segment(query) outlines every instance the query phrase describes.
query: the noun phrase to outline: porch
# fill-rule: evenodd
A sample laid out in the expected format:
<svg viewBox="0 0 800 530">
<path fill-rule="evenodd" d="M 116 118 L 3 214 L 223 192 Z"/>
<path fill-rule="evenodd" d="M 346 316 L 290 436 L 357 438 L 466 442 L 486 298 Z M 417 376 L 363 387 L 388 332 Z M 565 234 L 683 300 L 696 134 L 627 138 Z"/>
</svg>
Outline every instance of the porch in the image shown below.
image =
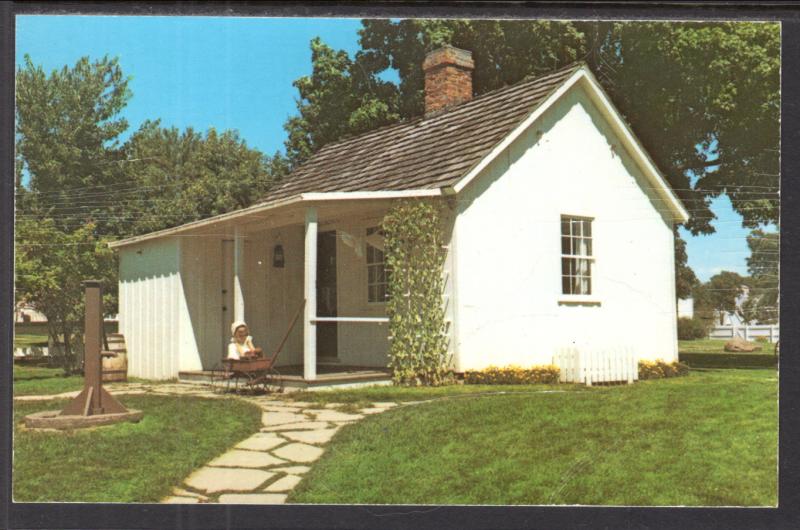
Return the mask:
<svg viewBox="0 0 800 530">
<path fill-rule="evenodd" d="M 317 365 L 316 379 L 308 380 L 304 378 L 304 365 L 288 365 L 279 368 L 284 388 L 290 391 L 295 390 L 326 389 L 328 388 L 380 384 L 391 384 L 391 372 L 387 369 L 361 366 Z M 207 370 L 179 372 L 179 382 L 195 384 L 211 384 L 213 371 Z"/>
</svg>

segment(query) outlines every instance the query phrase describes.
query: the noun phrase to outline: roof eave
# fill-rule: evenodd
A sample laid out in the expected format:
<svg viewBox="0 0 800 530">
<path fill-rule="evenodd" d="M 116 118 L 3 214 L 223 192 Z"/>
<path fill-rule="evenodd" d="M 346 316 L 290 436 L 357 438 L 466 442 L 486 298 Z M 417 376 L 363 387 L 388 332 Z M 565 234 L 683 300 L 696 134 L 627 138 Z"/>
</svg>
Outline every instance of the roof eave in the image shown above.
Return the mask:
<svg viewBox="0 0 800 530">
<path fill-rule="evenodd" d="M 312 203 L 331 201 L 354 200 L 372 200 L 439 196 L 443 194 L 443 190 L 439 188 L 427 189 L 374 191 L 338 192 L 318 192 L 304 193 L 251 206 L 246 208 L 173 227 L 108 243 L 109 248 L 116 249 L 140 243 L 147 241 L 180 234 L 184 232 L 243 217 L 303 202 Z"/>
</svg>

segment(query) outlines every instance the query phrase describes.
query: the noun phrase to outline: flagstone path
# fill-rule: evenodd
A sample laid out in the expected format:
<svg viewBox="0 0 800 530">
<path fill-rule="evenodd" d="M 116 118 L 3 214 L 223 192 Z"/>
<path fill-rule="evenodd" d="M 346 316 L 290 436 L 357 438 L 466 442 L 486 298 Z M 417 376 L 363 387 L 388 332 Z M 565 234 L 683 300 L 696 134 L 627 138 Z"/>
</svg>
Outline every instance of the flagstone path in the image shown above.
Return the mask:
<svg viewBox="0 0 800 530">
<path fill-rule="evenodd" d="M 241 397 L 259 406 L 262 412 L 262 429 L 194 472 L 162 502 L 173 503 L 283 504 L 289 492 L 297 485 L 313 463 L 324 453 L 324 447 L 341 427 L 359 420 L 370 414 L 379 413 L 398 405 L 392 402 L 375 403 L 370 407 L 347 413 L 334 410 L 343 404 L 328 404 L 323 408 L 306 403 L 283 400 L 273 396 Z"/>
<path fill-rule="evenodd" d="M 347 408 L 344 404 L 330 403 L 322 407 L 311 403 L 291 401 L 276 395 L 237 396 L 258 406 L 262 409 L 262 426 L 259 432 L 240 442 L 223 454 L 213 459 L 192 473 L 161 502 L 168 503 L 282 504 L 310 467 L 324 452 L 325 446 L 342 426 L 358 421 L 369 415 L 380 413 L 398 405 L 393 402 L 376 402 L 367 407 L 346 412 L 337 409 Z M 213 393 L 209 387 L 192 384 L 168 383 L 164 384 L 128 383 L 123 385 L 110 384 L 105 386 L 113 395 L 187 395 L 208 398 L 226 398 L 232 395 Z M 64 394 L 44 396 L 17 396 L 14 401 L 35 401 L 49 399 L 75 397 L 79 392 L 69 392 Z"/>
</svg>

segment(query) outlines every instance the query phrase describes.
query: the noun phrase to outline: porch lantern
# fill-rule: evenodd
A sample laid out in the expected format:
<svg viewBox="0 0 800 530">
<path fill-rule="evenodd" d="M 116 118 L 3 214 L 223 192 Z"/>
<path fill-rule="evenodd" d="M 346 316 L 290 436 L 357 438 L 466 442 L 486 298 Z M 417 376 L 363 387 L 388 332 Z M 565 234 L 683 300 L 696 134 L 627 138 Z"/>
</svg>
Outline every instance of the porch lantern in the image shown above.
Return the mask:
<svg viewBox="0 0 800 530">
<path fill-rule="evenodd" d="M 281 244 L 274 245 L 273 254 L 273 267 L 278 268 L 283 268 L 285 263 L 284 253 L 283 248 Z"/>
</svg>

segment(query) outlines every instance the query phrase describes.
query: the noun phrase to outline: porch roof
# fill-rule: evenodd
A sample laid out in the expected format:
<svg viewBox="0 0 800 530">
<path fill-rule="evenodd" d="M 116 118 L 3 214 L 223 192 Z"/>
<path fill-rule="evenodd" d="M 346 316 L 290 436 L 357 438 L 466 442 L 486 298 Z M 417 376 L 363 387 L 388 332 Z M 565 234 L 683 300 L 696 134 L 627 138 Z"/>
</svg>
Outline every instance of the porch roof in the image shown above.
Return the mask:
<svg viewBox="0 0 800 530">
<path fill-rule="evenodd" d="M 248 221 L 248 218 L 260 217 L 260 214 L 273 213 L 278 216 L 295 210 L 291 206 L 298 206 L 302 204 L 316 205 L 330 203 L 334 201 L 376 201 L 409 197 L 432 197 L 446 194 L 440 189 L 424 190 L 412 190 L 357 192 L 301 193 L 290 197 L 273 200 L 212 217 L 195 221 L 178 226 L 120 240 L 108 243 L 110 248 L 119 248 L 167 236 L 178 235 L 203 228 Z"/>
</svg>

